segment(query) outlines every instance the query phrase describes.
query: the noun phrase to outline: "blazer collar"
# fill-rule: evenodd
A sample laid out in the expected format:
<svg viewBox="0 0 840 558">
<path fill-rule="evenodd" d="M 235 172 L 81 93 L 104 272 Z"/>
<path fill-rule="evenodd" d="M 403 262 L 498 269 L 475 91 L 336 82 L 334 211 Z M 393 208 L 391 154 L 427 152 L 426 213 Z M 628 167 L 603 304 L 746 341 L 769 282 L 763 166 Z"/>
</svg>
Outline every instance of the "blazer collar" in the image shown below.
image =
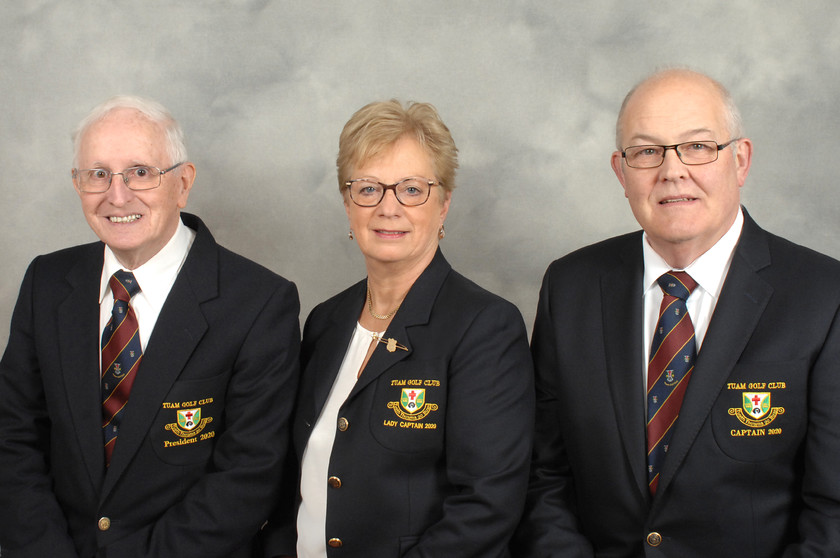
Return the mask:
<svg viewBox="0 0 840 558">
<path fill-rule="evenodd" d="M 380 344 L 373 353 L 349 397 L 352 397 L 394 364 L 408 357 L 413 351 L 410 335 L 411 326 L 427 324 L 436 298 L 451 268 L 438 247 L 434 258 L 412 286 L 384 335 L 384 339 L 393 339 L 408 350 L 399 349 L 389 352 L 384 344 Z"/>
<path fill-rule="evenodd" d="M 219 259 L 219 248 L 212 236 L 201 220 L 193 215 L 181 213 L 185 224 L 196 231 L 196 236 L 186 260 L 164 304 L 146 348 L 130 397 L 130 402 L 118 441 L 115 448 L 102 492 L 103 500 L 129 464 L 145 439 L 165 397 L 187 363 L 195 348 L 208 329 L 208 324 L 201 309 L 201 304 L 219 295 L 218 275 Z"/>
<path fill-rule="evenodd" d="M 680 411 L 668 457 L 665 462 L 659 484 L 658 494 L 666 490 L 697 436 L 727 379 L 752 335 L 773 293 L 773 288 L 758 273 L 772 263 L 766 234 L 744 210 L 745 223 L 732 262 L 696 363 L 695 368 Z"/>
</svg>

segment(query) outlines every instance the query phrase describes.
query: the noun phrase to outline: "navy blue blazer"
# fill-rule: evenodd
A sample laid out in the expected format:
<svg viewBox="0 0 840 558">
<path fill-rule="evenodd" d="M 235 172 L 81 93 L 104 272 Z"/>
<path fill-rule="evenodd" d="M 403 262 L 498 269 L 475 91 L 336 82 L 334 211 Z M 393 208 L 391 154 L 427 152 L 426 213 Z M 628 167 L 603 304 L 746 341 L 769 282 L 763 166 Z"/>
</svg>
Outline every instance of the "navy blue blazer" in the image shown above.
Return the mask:
<svg viewBox="0 0 840 558">
<path fill-rule="evenodd" d="M 551 264 L 544 278 L 532 341 L 537 378 L 537 421 L 533 467 L 525 516 L 513 549 L 521 557 L 667 557 L 672 558 L 837 556 L 840 545 L 840 262 L 761 230 L 745 211 L 744 226 L 686 393 L 655 498 L 651 498 L 647 486 L 642 354 L 643 270 L 641 231 L 585 247 Z M 762 414 L 751 414 L 752 406 L 744 401 L 758 395 L 767 402 Z"/>
<path fill-rule="evenodd" d="M 143 355 L 109 469 L 104 466 L 99 375 L 99 291 L 104 245 L 98 242 L 35 258 L 26 274 L 11 324 L 10 340 L 0 365 L 0 541 L 3 557 L 171 557 L 178 556 L 225 557 L 250 555 L 250 543 L 267 515 L 282 475 L 281 466 L 287 452 L 291 411 L 298 378 L 299 304 L 294 284 L 218 245 L 199 218 L 182 213 L 183 222 L 197 232 L 194 243 L 162 309 Z M 196 429 L 179 428 L 178 411 L 199 408 L 201 419 Z"/>
<path fill-rule="evenodd" d="M 390 351 L 384 343 L 377 347 L 340 411 L 328 474 L 337 478 L 328 490 L 326 534 L 336 547 L 328 546 L 328 555 L 343 558 L 391 558 L 404 557 L 491 558 L 508 556 L 507 544 L 520 516 L 526 490 L 533 426 L 533 372 L 522 315 L 512 304 L 488 292 L 454 271 L 439 252 L 413 285 L 384 336 L 407 348 Z M 294 441 L 298 457 L 302 456 L 309 434 L 325 403 L 366 300 L 366 280 L 314 308 L 307 321 L 301 351 L 302 379 L 294 425 Z M 267 555 L 292 554 L 294 528 L 287 530 L 285 540 L 275 532 Z"/>
</svg>

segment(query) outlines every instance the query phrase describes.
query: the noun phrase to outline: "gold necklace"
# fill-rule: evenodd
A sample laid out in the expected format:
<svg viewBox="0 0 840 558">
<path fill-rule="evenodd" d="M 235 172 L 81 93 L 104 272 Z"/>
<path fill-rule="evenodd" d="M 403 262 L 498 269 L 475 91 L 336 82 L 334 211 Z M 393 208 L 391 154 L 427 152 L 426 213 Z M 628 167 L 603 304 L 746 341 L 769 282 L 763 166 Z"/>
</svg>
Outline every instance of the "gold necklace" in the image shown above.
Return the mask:
<svg viewBox="0 0 840 558">
<path fill-rule="evenodd" d="M 390 312 L 384 315 L 381 315 L 374 312 L 373 308 L 372 295 L 369 286 L 367 288 L 367 296 L 368 310 L 370 315 L 374 318 L 380 320 L 387 320 L 393 317 L 400 307 L 401 303 L 397 305 L 397 307 Z"/>
</svg>

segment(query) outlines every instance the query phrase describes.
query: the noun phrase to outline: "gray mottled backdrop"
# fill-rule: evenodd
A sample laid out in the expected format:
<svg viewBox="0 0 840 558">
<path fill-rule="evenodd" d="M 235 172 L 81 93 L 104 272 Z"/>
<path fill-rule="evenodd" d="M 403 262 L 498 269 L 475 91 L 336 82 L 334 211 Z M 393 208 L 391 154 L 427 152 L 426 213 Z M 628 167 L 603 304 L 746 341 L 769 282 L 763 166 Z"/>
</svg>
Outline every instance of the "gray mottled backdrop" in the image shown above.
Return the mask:
<svg viewBox="0 0 840 558">
<path fill-rule="evenodd" d="M 766 228 L 836 257 L 840 256 L 840 208 L 835 194 L 840 112 L 840 3 L 830 0 L 796 2 L 735 0 L 684 2 L 589 1 L 585 2 L 343 0 L 322 2 L 158 0 L 31 0 L 3 3 L 0 21 L 0 204 L 0 346 L 4 345 L 19 284 L 28 263 L 37 254 L 92 240 L 70 180 L 72 128 L 91 107 L 115 93 L 134 93 L 157 98 L 183 123 L 198 175 L 188 208 L 202 217 L 220 242 L 295 281 L 300 289 L 303 318 L 315 304 L 364 276 L 362 257 L 346 236 L 347 222 L 337 190 L 334 166 L 339 131 L 352 112 L 369 101 L 393 98 L 435 103 L 459 145 L 461 167 L 442 249 L 458 271 L 516 303 L 531 326 L 542 272 L 551 260 L 581 246 L 637 227 L 609 165 L 616 113 L 625 91 L 644 75 L 662 65 L 686 65 L 709 73 L 729 85 L 741 107 L 756 154 L 742 198 L 754 217 Z"/>
</svg>

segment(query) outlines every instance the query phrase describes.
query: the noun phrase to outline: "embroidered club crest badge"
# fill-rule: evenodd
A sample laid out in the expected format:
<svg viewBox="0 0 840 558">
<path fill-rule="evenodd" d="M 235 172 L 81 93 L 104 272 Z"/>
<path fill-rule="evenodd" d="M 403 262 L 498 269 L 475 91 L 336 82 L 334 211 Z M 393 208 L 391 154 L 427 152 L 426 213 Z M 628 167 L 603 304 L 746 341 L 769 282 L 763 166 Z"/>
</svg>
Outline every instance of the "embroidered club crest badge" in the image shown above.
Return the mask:
<svg viewBox="0 0 840 558">
<path fill-rule="evenodd" d="M 201 421 L 201 408 L 195 408 L 193 409 L 177 410 L 177 421 L 179 426 L 183 429 L 188 431 L 194 429 Z"/>
<path fill-rule="evenodd" d="M 742 392 L 743 398 L 743 408 L 750 417 L 754 420 L 760 419 L 769 413 L 771 406 L 771 392 Z"/>
<path fill-rule="evenodd" d="M 403 388 L 402 390 L 400 402 L 401 406 L 409 413 L 415 413 L 421 410 L 425 403 L 425 389 L 409 388 Z"/>
</svg>

